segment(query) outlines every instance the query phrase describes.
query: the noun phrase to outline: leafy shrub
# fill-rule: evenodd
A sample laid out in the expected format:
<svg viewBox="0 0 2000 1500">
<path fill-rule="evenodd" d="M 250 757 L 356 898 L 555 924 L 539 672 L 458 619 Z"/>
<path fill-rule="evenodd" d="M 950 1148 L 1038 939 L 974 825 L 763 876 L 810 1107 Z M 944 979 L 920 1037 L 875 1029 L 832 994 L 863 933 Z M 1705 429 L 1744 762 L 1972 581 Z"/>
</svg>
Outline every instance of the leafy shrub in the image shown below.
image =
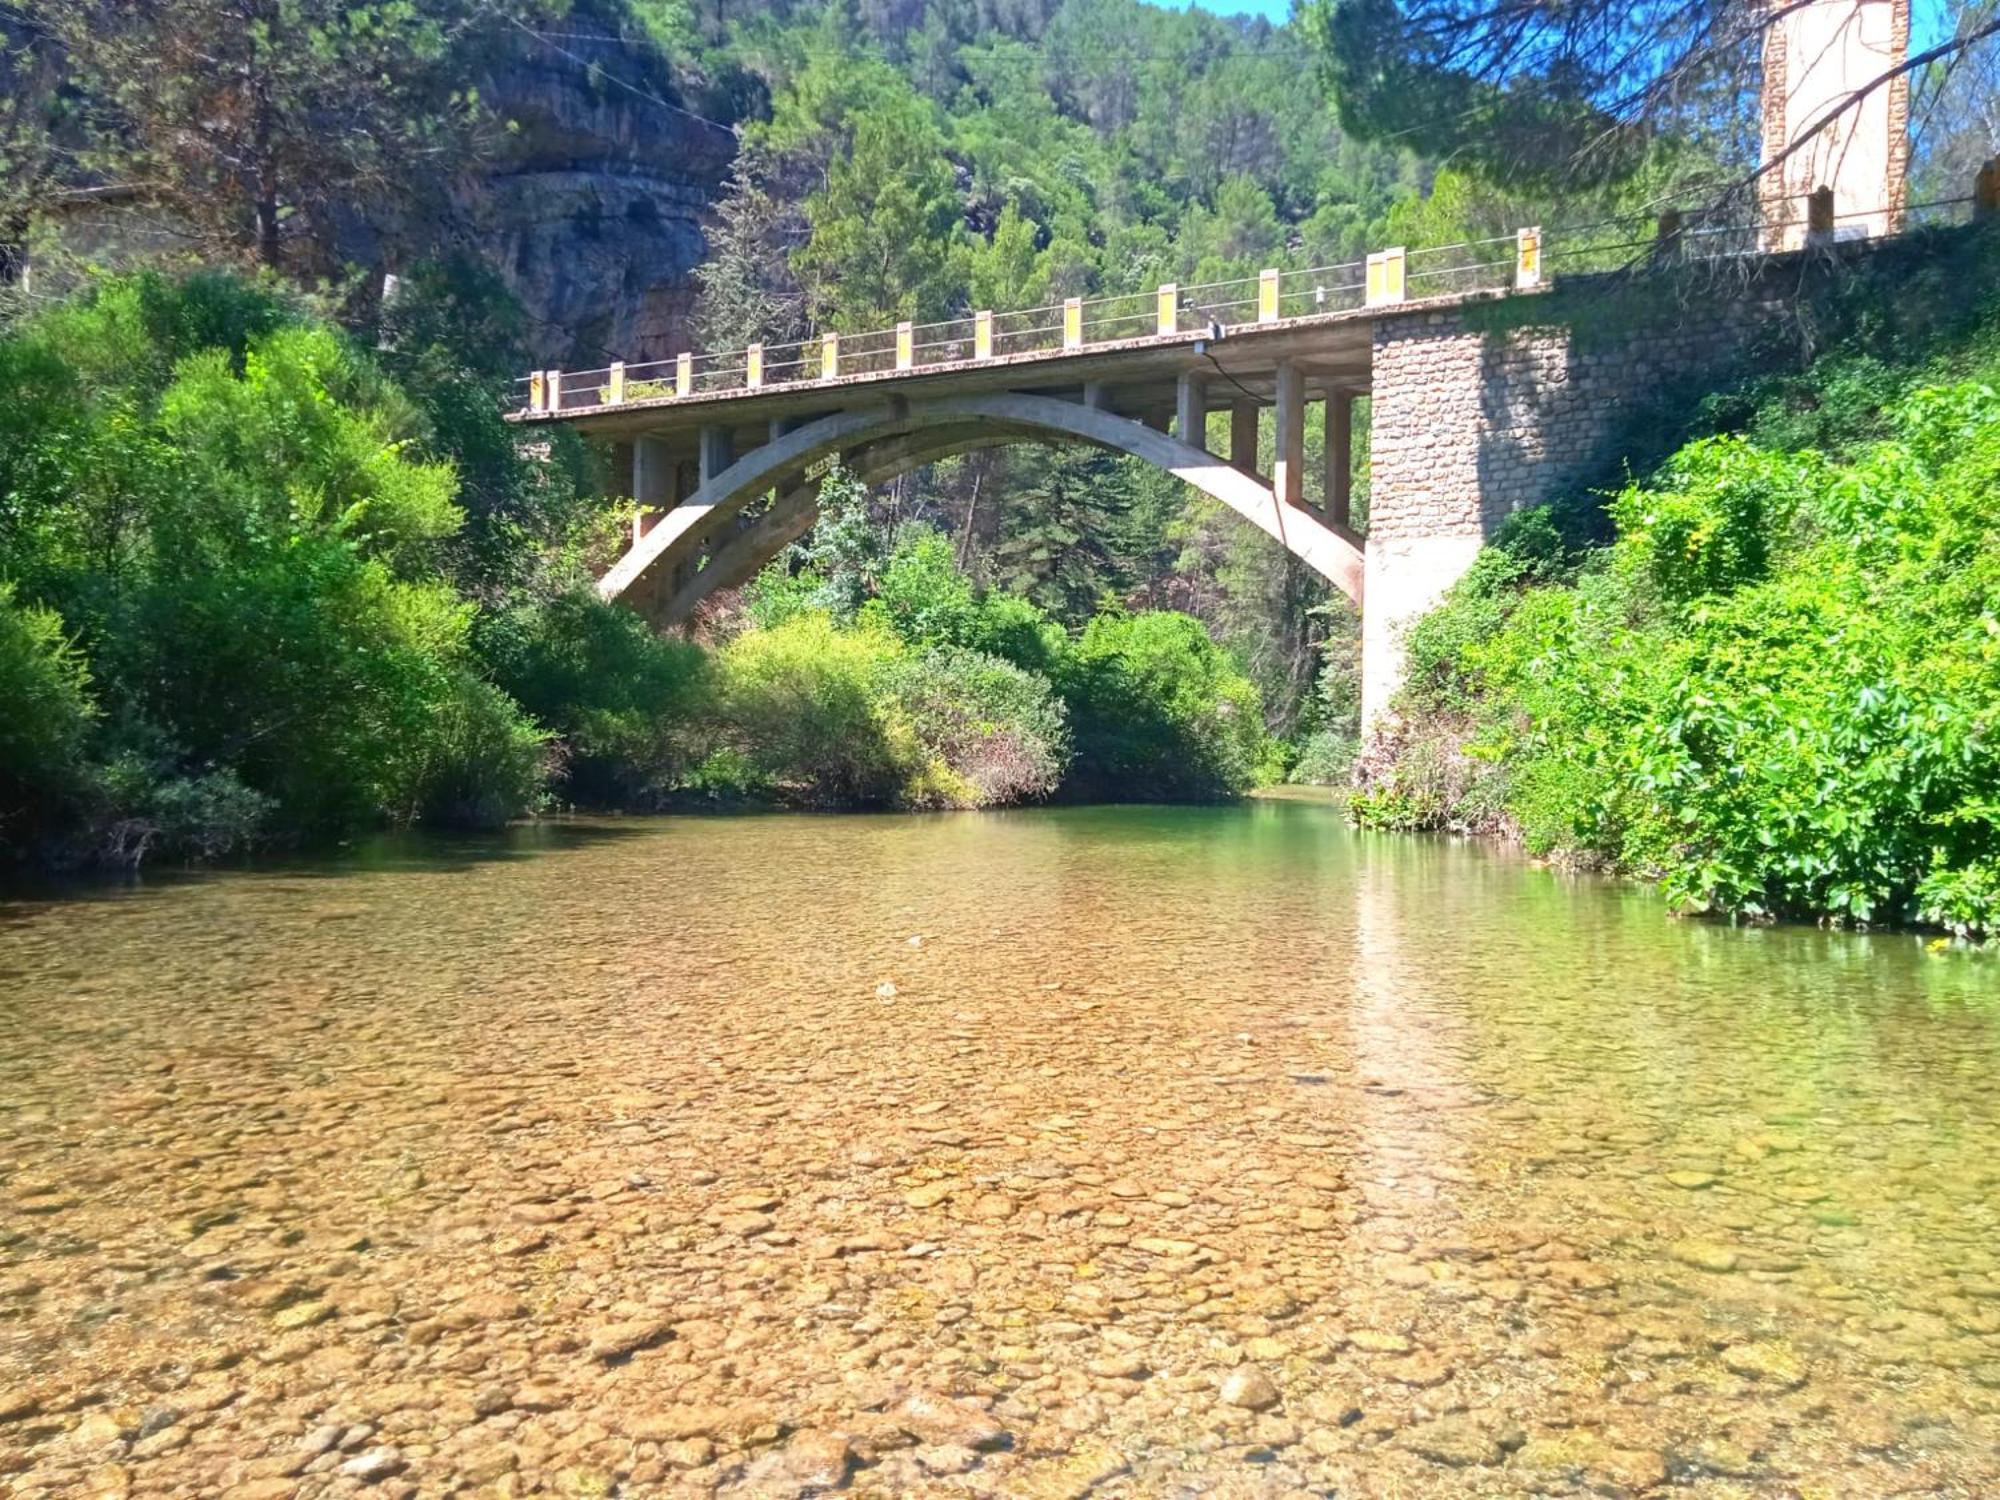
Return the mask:
<svg viewBox="0 0 2000 1500">
<path fill-rule="evenodd" d="M 985 806 L 1042 798 L 1056 790 L 1070 752 L 1064 707 L 1047 680 L 1002 660 L 973 651 L 947 647 L 894 659 L 886 672 L 887 689 L 919 741 L 958 786 L 958 795 L 939 798 L 946 805 Z"/>
<path fill-rule="evenodd" d="M 1068 645 L 1067 633 L 1033 602 L 1017 595 L 989 592 L 981 601 L 962 642 L 971 648 L 1042 676 L 1053 676 Z"/>
<path fill-rule="evenodd" d="M 1631 485 L 1612 503 L 1621 553 L 1647 574 L 1661 600 L 1677 603 L 1751 584 L 1767 576 L 1773 547 L 1779 543 L 1805 492 L 1817 486 L 1816 466 L 1803 458 L 1766 453 L 1738 438 L 1720 437 L 1693 442 L 1671 459 L 1651 485 Z"/>
<path fill-rule="evenodd" d="M 967 645 L 975 633 L 979 609 L 971 581 L 957 566 L 951 542 L 935 529 L 925 528 L 902 540 L 883 568 L 867 610 L 906 644 L 919 647 Z"/>
<path fill-rule="evenodd" d="M 1301 742 L 1289 773 L 1291 782 L 1303 785 L 1332 786 L 1345 784 L 1350 780 L 1359 749 L 1359 740 L 1355 734 L 1341 729 L 1322 728 L 1311 732 Z"/>
<path fill-rule="evenodd" d="M 707 717 L 710 676 L 706 653 L 687 641 L 659 636 L 633 610 L 600 600 L 593 591 L 579 590 L 524 604 L 482 619 L 476 633 L 478 648 L 498 683 L 561 741 L 561 786 L 570 799 L 588 806 L 659 806 L 701 751 L 700 724 Z"/>
<path fill-rule="evenodd" d="M 81 656 L 64 637 L 60 617 L 52 610 L 16 604 L 11 586 L 0 582 L 0 848 L 34 840 L 54 825 L 63 806 L 79 792 L 81 751 L 95 711 L 89 695 L 89 675 Z"/>
<path fill-rule="evenodd" d="M 903 649 L 893 636 L 879 630 L 842 630 L 824 613 L 801 614 L 771 629 L 747 632 L 719 654 L 720 718 L 730 742 L 759 775 L 789 799 L 810 806 L 890 806 L 900 799 L 905 782 L 923 768 L 925 757 L 910 727 L 882 712 L 881 672 Z"/>
<path fill-rule="evenodd" d="M 120 868 L 134 868 L 149 858 L 162 856 L 209 862 L 252 847 L 262 840 L 275 805 L 272 799 L 250 788 L 228 769 L 190 776 L 162 774 L 138 757 L 124 754 L 99 772 L 97 814 L 68 857 Z"/>
<path fill-rule="evenodd" d="M 102 717 L 92 735 L 65 748 L 82 793 L 69 802 L 70 845 L 114 861 L 170 850 L 211 856 L 258 837 L 327 837 L 377 820 L 437 811 L 489 821 L 528 802 L 540 753 L 529 724 L 477 674 L 467 640 L 475 610 L 439 572 L 462 518 L 452 465 L 426 459 L 415 443 L 422 415 L 353 345 L 244 283 L 201 276 L 177 285 L 149 277 L 117 282 L 0 336 L 0 369 L 23 375 L 26 395 L 0 418 L 0 575 L 16 580 L 19 600 L 60 613 L 88 667 Z"/>
<path fill-rule="evenodd" d="M 1990 500 L 2000 485 L 2000 396 L 1983 381 L 1910 387 L 1872 419 L 1885 438 L 1851 444 L 1841 465 L 1816 452 L 1774 452 L 1734 437 L 1690 443 L 1649 484 L 1629 487 L 1613 506 L 1621 533 L 1567 585 L 1544 585 L 1491 553 L 1411 635 L 1412 675 L 1400 703 L 1405 720 L 1355 804 L 1357 817 L 1410 827 L 1510 827 L 1537 851 L 1653 874 L 1682 908 L 1754 915 L 1819 915 L 1857 922 L 1918 919 L 1970 933 L 2000 929 L 2000 742 L 2000 519 Z M 1485 768 L 1483 775 L 1446 775 L 1454 765 Z"/>
<path fill-rule="evenodd" d="M 1207 800 L 1239 794 L 1252 784 L 1264 751 L 1265 733 L 1256 689 L 1193 617 L 1171 611 L 1133 614 L 1110 610 L 1095 617 L 1060 665 L 1058 685 L 1069 710 L 1077 757 L 1065 793 L 1093 801 Z"/>
<path fill-rule="evenodd" d="M 439 708 L 428 741 L 429 756 L 417 786 L 418 807 L 425 821 L 471 828 L 494 828 L 535 808 L 548 774 L 551 736 L 536 726 L 510 697 L 490 683 L 469 674 L 461 677 L 451 697 Z"/>
</svg>

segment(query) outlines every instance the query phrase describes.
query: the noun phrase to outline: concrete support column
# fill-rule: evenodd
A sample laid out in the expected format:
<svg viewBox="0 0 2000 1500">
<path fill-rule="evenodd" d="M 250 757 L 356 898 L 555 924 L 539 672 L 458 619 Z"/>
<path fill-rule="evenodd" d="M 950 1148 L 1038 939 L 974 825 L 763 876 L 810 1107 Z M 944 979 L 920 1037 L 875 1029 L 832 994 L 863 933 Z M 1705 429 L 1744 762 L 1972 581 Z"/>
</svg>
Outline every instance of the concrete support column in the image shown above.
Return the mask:
<svg viewBox="0 0 2000 1500">
<path fill-rule="evenodd" d="M 1283 360 L 1277 364 L 1276 377 L 1273 489 L 1281 504 L 1300 505 L 1303 499 L 1304 440 L 1303 422 L 1304 416 L 1303 381 L 1295 361 Z"/>
<path fill-rule="evenodd" d="M 1092 381 L 1085 384 L 1083 388 L 1083 404 L 1090 409 L 1103 411 L 1110 410 L 1108 390 L 1104 383 Z"/>
<path fill-rule="evenodd" d="M 1332 391 L 1324 402 L 1325 440 L 1324 504 L 1328 520 L 1339 526 L 1351 526 L 1352 453 L 1354 393 L 1346 391 Z"/>
<path fill-rule="evenodd" d="M 641 436 L 631 444 L 631 496 L 641 509 L 635 514 L 633 536 L 635 541 L 643 537 L 668 509 L 677 504 L 676 465 L 672 460 L 666 443 L 661 439 Z"/>
<path fill-rule="evenodd" d="M 734 462 L 733 440 L 729 429 L 717 426 L 703 426 L 699 432 L 699 482 L 705 485 Z"/>
<path fill-rule="evenodd" d="M 1479 533 L 1425 537 L 1376 536 L 1371 512 L 1371 531 L 1366 543 L 1363 601 L 1362 721 L 1364 735 L 1378 726 L 1404 676 L 1404 638 L 1414 621 L 1436 606 L 1448 589 L 1469 569 L 1485 542 Z"/>
<path fill-rule="evenodd" d="M 1201 375 L 1192 372 L 1183 374 L 1178 378 L 1176 390 L 1176 415 L 1177 435 L 1182 442 L 1198 449 L 1206 450 L 1206 381 Z"/>
<path fill-rule="evenodd" d="M 1232 403 L 1231 415 L 1229 460 L 1232 466 L 1243 473 L 1254 477 L 1258 475 L 1259 441 L 1258 422 L 1259 404 L 1252 399 L 1241 398 Z"/>
</svg>

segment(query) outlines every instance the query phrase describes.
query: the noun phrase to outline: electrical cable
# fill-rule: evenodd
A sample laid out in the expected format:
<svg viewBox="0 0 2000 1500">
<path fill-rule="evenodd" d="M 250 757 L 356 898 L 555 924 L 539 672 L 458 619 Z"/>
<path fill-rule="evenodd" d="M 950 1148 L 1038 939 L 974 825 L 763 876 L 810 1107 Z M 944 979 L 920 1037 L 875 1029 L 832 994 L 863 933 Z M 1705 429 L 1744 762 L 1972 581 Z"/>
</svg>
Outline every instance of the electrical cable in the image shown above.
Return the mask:
<svg viewBox="0 0 2000 1500">
<path fill-rule="evenodd" d="M 729 136 L 733 140 L 737 139 L 736 129 L 666 100 L 625 80 L 602 66 L 575 54 L 515 17 L 489 7 L 488 13 L 495 16 L 574 64 L 645 101 L 698 122 Z"/>
</svg>

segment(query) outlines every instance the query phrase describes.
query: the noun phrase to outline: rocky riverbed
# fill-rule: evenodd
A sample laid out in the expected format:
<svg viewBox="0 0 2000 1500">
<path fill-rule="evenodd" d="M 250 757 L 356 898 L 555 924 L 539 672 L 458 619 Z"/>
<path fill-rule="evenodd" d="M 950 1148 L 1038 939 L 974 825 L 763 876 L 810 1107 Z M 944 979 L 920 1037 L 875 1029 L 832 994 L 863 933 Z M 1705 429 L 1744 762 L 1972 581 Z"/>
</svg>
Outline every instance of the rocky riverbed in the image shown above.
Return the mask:
<svg viewBox="0 0 2000 1500">
<path fill-rule="evenodd" d="M 0 1482 L 15 1496 L 819 1495 L 952 1496 L 1986 1495 L 2000 1490 L 2000 1137 L 1992 977 L 1974 956 L 1822 934 L 1736 933 L 1669 923 L 1649 901 L 1433 845 L 1353 840 L 1314 807 L 1196 813 L 1056 813 L 1004 818 L 666 821 L 544 833 L 542 846 L 424 851 L 344 869 L 231 874 L 99 899 L 17 903 L 0 926 Z"/>
</svg>

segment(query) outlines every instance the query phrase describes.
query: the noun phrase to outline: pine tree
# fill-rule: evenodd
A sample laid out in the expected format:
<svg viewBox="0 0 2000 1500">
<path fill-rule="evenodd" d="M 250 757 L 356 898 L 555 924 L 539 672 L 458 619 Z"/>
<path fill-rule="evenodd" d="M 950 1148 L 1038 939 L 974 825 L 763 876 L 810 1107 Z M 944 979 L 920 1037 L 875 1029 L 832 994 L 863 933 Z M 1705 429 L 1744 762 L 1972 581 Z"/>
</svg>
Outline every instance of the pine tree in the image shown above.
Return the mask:
<svg viewBox="0 0 2000 1500">
<path fill-rule="evenodd" d="M 15 0 L 18 13 L 62 72 L 62 87 L 77 103 L 65 126 L 75 150 L 69 189 L 95 187 L 149 200 L 210 259 L 238 259 L 299 276 L 336 271 L 341 233 L 362 221 L 380 236 L 435 222 L 449 182 L 474 151 L 485 116 L 470 85 L 472 50 L 531 0 L 227 0 Z"/>
<path fill-rule="evenodd" d="M 708 257 L 694 274 L 700 293 L 693 326 L 696 346 L 706 350 L 740 349 L 753 342 L 785 343 L 807 336 L 804 299 L 790 265 L 787 251 L 803 237 L 804 225 L 796 209 L 782 204 L 762 185 L 763 153 L 751 149 L 738 158 L 719 202 L 708 235 Z"/>
</svg>

